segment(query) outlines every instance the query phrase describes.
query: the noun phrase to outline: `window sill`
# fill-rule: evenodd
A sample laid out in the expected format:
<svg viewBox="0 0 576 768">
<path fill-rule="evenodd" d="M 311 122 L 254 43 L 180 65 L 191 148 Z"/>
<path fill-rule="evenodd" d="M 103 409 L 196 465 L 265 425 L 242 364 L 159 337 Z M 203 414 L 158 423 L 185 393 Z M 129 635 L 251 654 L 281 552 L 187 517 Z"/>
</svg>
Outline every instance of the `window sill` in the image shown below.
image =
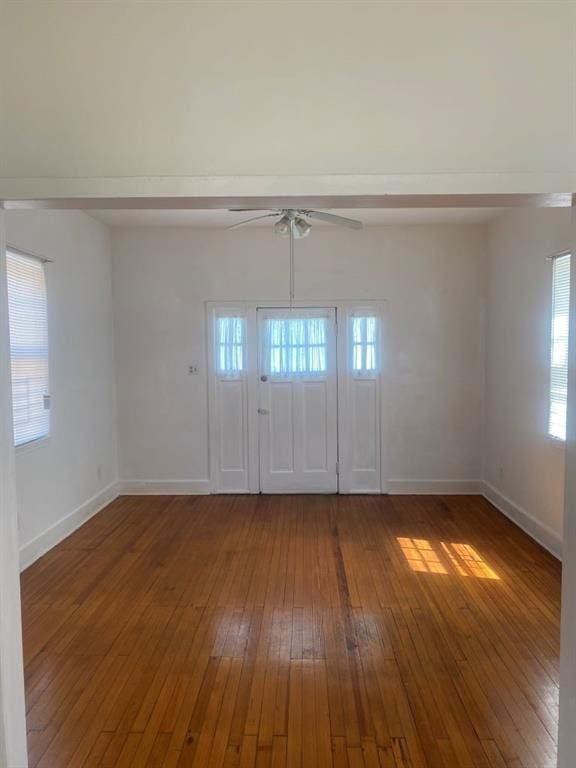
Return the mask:
<svg viewBox="0 0 576 768">
<path fill-rule="evenodd" d="M 15 450 L 16 454 L 23 454 L 34 451 L 42 447 L 50 441 L 50 434 L 25 443 L 15 446 Z"/>
</svg>

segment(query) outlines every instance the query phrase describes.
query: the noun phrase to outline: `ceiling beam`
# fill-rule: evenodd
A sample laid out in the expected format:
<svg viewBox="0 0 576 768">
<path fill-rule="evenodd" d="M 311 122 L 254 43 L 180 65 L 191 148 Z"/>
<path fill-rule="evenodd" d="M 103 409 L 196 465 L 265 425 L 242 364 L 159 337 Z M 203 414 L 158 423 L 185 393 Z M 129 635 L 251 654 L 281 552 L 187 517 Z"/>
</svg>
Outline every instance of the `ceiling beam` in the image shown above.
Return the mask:
<svg viewBox="0 0 576 768">
<path fill-rule="evenodd" d="M 373 209 L 426 208 L 571 207 L 571 193 L 485 193 L 481 194 L 429 194 L 339 195 L 289 196 L 234 196 L 152 197 L 70 197 L 43 199 L 16 199 L 0 201 L 0 207 L 9 210 L 47 209 L 114 210 L 188 210 L 298 208 L 340 209 L 369 208 Z"/>
</svg>

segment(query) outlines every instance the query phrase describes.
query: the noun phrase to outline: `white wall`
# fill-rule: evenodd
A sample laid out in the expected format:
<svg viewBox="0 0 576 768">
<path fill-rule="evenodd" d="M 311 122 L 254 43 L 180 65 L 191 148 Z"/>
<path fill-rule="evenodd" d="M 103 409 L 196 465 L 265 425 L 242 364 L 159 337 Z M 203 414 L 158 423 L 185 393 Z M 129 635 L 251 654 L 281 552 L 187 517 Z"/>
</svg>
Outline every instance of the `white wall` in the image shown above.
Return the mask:
<svg viewBox="0 0 576 768">
<path fill-rule="evenodd" d="M 115 387 L 113 364 L 113 333 L 111 287 L 111 260 L 109 234 L 106 227 L 83 213 L 37 211 L 6 214 L 8 244 L 49 258 L 54 262 L 46 265 L 48 308 L 50 384 L 52 397 L 51 436 L 44 441 L 16 449 L 17 486 L 22 564 L 26 565 L 81 522 L 113 493 L 117 474 Z"/>
<path fill-rule="evenodd" d="M 476 480 L 480 479 L 483 381 L 483 333 L 484 247 L 482 227 L 476 225 L 378 226 L 358 232 L 316 227 L 309 238 L 296 244 L 296 295 L 298 299 L 387 299 L 389 324 L 386 373 L 389 378 L 388 477 L 394 480 Z M 204 304 L 206 299 L 287 299 L 288 289 L 288 243 L 275 237 L 269 228 L 233 231 L 174 228 L 113 229 L 113 282 L 118 393 L 120 476 L 126 480 L 163 481 L 201 481 L 208 477 Z M 200 376 L 187 375 L 188 364 L 200 365 Z"/>
<path fill-rule="evenodd" d="M 492 499 L 554 552 L 561 553 L 564 495 L 564 444 L 547 436 L 552 264 L 546 257 L 570 248 L 570 209 L 524 210 L 506 212 L 490 224 L 488 231 L 488 274 L 485 456 L 484 475 Z"/>
<path fill-rule="evenodd" d="M 333 2 L 288 0 L 191 2 L 108 2 L 3 2 L 2 6 L 0 57 L 3 112 L 0 134 L 0 196 L 38 196 L 94 193 L 110 196 L 192 193 L 185 180 L 216 177 L 213 194 L 238 176 L 306 179 L 323 175 L 364 175 L 379 179 L 383 193 L 395 174 L 403 177 L 398 191 L 424 192 L 424 180 L 440 179 L 437 191 L 556 191 L 563 191 L 570 172 L 576 173 L 572 95 L 576 87 L 573 55 L 575 4 L 551 0 L 482 2 Z M 89 185 L 85 180 L 105 178 L 109 184 Z M 472 184 L 458 181 L 461 174 L 472 174 Z M 333 177 L 325 193 L 336 192 Z M 350 185 L 348 193 L 367 191 Z M 308 185 L 292 193 L 307 194 Z"/>
</svg>

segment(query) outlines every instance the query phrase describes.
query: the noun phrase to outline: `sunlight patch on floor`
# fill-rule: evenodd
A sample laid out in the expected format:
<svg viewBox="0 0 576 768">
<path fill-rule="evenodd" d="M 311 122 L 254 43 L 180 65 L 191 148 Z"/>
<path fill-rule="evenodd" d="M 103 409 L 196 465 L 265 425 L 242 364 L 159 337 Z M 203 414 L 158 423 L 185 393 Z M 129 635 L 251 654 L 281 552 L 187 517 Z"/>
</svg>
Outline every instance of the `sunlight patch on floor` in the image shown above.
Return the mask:
<svg viewBox="0 0 576 768">
<path fill-rule="evenodd" d="M 471 576 L 476 578 L 494 580 L 500 580 L 500 578 L 473 546 L 463 543 L 453 543 L 439 542 L 435 545 L 427 539 L 419 539 L 407 537 L 396 537 L 405 558 L 411 570 L 420 573 L 447 574 L 454 573 L 463 577 Z"/>
</svg>

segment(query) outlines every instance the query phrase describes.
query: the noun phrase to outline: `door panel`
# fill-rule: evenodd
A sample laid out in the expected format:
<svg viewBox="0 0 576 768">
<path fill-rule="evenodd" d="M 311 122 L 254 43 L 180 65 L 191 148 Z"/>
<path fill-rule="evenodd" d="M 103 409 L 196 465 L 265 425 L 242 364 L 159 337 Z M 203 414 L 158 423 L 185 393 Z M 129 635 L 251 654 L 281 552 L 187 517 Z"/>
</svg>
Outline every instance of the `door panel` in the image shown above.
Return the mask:
<svg viewBox="0 0 576 768">
<path fill-rule="evenodd" d="M 325 381 L 313 382 L 307 382 L 302 385 L 303 405 L 303 427 L 304 457 L 304 471 L 329 471 L 328 458 L 329 452 L 327 442 L 329 431 L 329 422 L 327 390 L 327 385 Z"/>
<path fill-rule="evenodd" d="M 210 419 L 210 462 L 212 489 L 220 493 L 245 492 L 249 491 L 248 442 L 248 377 L 246 340 L 247 336 L 245 310 L 240 306 L 227 308 L 213 308 L 208 317 L 211 338 L 210 355 L 209 397 Z"/>
<path fill-rule="evenodd" d="M 260 484 L 262 492 L 331 493 L 337 491 L 337 406 L 335 320 L 335 309 L 292 310 L 258 309 L 259 350 L 259 386 Z"/>
<path fill-rule="evenodd" d="M 352 417 L 354 428 L 352 432 L 353 447 L 351 467 L 351 471 L 377 471 L 379 458 L 378 453 L 378 437 L 377 380 L 352 380 Z"/>
<path fill-rule="evenodd" d="M 294 428 L 293 417 L 294 411 L 293 407 L 294 389 L 292 382 L 286 381 L 271 381 L 268 386 L 269 399 L 270 403 L 269 414 L 261 414 L 267 416 L 269 427 L 270 472 L 291 472 L 295 471 L 294 462 Z"/>
<path fill-rule="evenodd" d="M 380 493 L 382 486 L 381 468 L 382 456 L 381 424 L 382 420 L 381 398 L 382 340 L 382 316 L 378 305 L 368 305 L 342 309 L 341 325 L 344 332 L 339 337 L 341 359 L 347 359 L 347 365 L 340 370 L 339 391 L 341 408 L 339 417 L 340 433 L 340 459 L 341 463 L 340 490 L 345 493 Z"/>
<path fill-rule="evenodd" d="M 246 467 L 245 446 L 245 391 L 244 380 L 222 380 L 218 382 L 219 388 L 218 402 L 220 407 L 219 419 L 221 454 L 221 468 L 223 472 L 231 471 L 244 472 Z"/>
</svg>

